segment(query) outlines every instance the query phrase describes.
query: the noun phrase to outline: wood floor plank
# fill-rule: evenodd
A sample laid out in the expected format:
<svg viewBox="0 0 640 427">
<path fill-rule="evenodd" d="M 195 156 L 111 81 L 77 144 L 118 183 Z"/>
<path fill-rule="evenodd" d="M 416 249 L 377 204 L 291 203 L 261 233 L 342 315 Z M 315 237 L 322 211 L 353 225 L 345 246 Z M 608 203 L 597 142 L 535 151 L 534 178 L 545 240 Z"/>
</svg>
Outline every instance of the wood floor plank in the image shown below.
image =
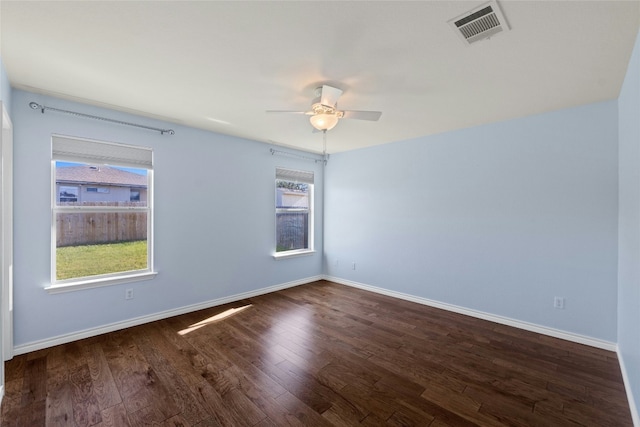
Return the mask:
<svg viewBox="0 0 640 427">
<path fill-rule="evenodd" d="M 27 359 L 27 354 L 24 354 L 15 356 L 11 359 L 5 363 L 5 383 L 18 379 L 22 379 L 24 376 L 24 372 Z"/>
<path fill-rule="evenodd" d="M 198 386 L 198 400 L 207 410 L 211 416 L 208 420 L 203 420 L 203 423 L 211 423 L 214 425 L 228 426 L 241 425 L 247 425 L 248 423 L 241 413 L 239 414 L 231 408 L 228 407 L 226 402 L 216 391 L 210 384 L 204 381 L 202 385 Z"/>
<path fill-rule="evenodd" d="M 370 369 L 371 364 L 364 359 L 355 356 L 347 357 L 334 356 L 329 362 L 318 371 L 316 375 L 321 383 L 330 387 L 336 390 L 340 390 L 349 384 L 356 384 L 362 382 L 372 385 L 381 379 L 385 373 L 375 369 Z M 406 381 L 403 381 L 403 386 L 406 386 Z"/>
<path fill-rule="evenodd" d="M 385 425 L 385 420 L 383 420 L 378 417 L 374 414 L 369 414 L 366 418 L 361 421 L 360 426 L 369 427 L 377 427 Z"/>
<path fill-rule="evenodd" d="M 136 329 L 120 331 L 113 334 L 105 341 L 104 346 L 105 355 L 124 404 L 128 412 L 132 413 L 149 406 L 154 406 L 168 418 L 179 413 L 179 409 L 167 387 L 160 382 L 154 368 L 148 363 L 135 344 L 137 338 L 135 333 L 140 333 L 142 329 L 135 330 Z"/>
<path fill-rule="evenodd" d="M 46 425 L 52 427 L 57 426 L 64 427 L 73 423 L 73 405 L 71 385 L 69 381 L 69 377 L 67 369 L 52 372 L 48 377 L 47 382 L 47 390 L 48 390 L 46 402 Z"/>
<path fill-rule="evenodd" d="M 435 418 L 429 415 L 405 407 L 395 411 L 386 421 L 386 425 L 391 426 L 395 426 L 399 427 L 421 425 L 425 425 L 429 426 Z"/>
<path fill-rule="evenodd" d="M 295 396 L 291 393 L 287 392 L 280 396 L 276 399 L 289 413 L 294 415 L 296 419 L 300 420 L 305 427 L 320 427 L 331 426 L 332 424 L 324 418 L 315 410 L 305 402 L 299 399 L 299 396 Z"/>
<path fill-rule="evenodd" d="M 223 425 L 218 422 L 216 417 L 211 417 L 201 422 L 194 426 L 195 427 L 220 427 Z"/>
<path fill-rule="evenodd" d="M 379 382 L 374 385 L 374 389 L 379 393 L 389 396 L 388 399 L 393 398 L 399 405 L 402 413 L 409 415 L 406 411 L 408 407 L 412 412 L 424 413 L 426 418 L 430 419 L 434 417 L 453 423 L 459 426 L 473 426 L 475 419 L 461 416 L 453 410 L 448 401 L 443 405 L 439 404 L 427 399 L 422 395 L 418 395 L 414 391 L 393 389 L 385 386 L 385 384 Z"/>
<path fill-rule="evenodd" d="M 368 410 L 362 410 L 355 405 L 353 401 L 346 396 L 343 388 L 339 390 L 335 390 L 325 385 L 315 373 L 315 369 L 307 371 L 307 370 L 286 359 L 277 366 L 303 383 L 309 385 L 320 397 L 330 404 L 330 407 L 320 413 L 324 415 L 326 411 L 333 408 L 340 412 L 342 420 L 347 420 L 351 423 L 358 422 L 364 418 L 369 412 Z"/>
<path fill-rule="evenodd" d="M 130 427 L 129 419 L 127 413 L 123 403 L 119 403 L 102 410 L 101 413 L 102 423 L 102 427 Z"/>
<path fill-rule="evenodd" d="M 47 421 L 46 418 L 46 404 L 45 400 L 40 400 L 31 403 L 22 409 L 17 416 L 16 425 L 17 427 L 30 426 L 46 426 Z"/>
<path fill-rule="evenodd" d="M 264 352 L 259 351 L 260 346 L 247 336 L 244 336 L 242 332 L 238 329 L 237 333 L 247 345 L 241 347 L 235 346 L 227 357 L 232 357 L 232 368 L 236 373 L 242 384 L 248 383 L 275 398 L 286 392 L 286 389 L 279 384 L 257 367 L 252 361 L 257 360 L 253 357 Z M 280 355 L 275 352 L 269 352 L 270 357 L 268 363 L 276 365 L 284 360 Z"/>
<path fill-rule="evenodd" d="M 138 341 L 138 347 L 148 362 L 155 367 L 155 371 L 160 381 L 164 384 L 169 385 L 170 392 L 179 409 L 178 413 L 181 414 L 181 419 L 190 425 L 196 424 L 209 416 L 207 412 L 193 396 L 191 391 L 177 371 L 170 360 L 163 356 L 162 352 L 156 350 L 162 339 L 161 335 L 154 333 L 153 327 L 147 327 L 141 335 Z"/>
<path fill-rule="evenodd" d="M 103 351 L 101 345 L 96 342 L 87 346 L 85 350 L 85 354 L 93 387 L 95 397 L 101 410 L 109 408 L 122 402 L 122 399 L 117 388 Z"/>
<path fill-rule="evenodd" d="M 131 427 L 137 427 L 158 426 L 162 425 L 167 418 L 163 415 L 159 409 L 153 406 L 147 406 L 132 412 L 133 411 L 128 411 L 128 417 Z"/>
<path fill-rule="evenodd" d="M 495 420 L 508 425 L 523 426 L 546 426 L 549 421 L 541 418 L 538 413 L 534 412 L 534 403 L 528 400 L 514 399 L 496 392 L 490 389 L 486 389 L 474 386 L 470 386 L 465 389 L 464 394 L 481 403 L 481 405 L 478 412 L 494 418 Z"/>
<path fill-rule="evenodd" d="M 161 424 L 162 426 L 163 427 L 190 427 L 192 424 L 188 421 L 179 415 L 177 415 L 165 421 Z"/>
<path fill-rule="evenodd" d="M 2 401 L 2 406 L 0 409 L 0 425 L 8 425 L 9 421 L 16 417 L 16 414 L 21 411 L 21 407 L 23 378 L 16 378 L 5 383 L 5 395 Z"/>
<path fill-rule="evenodd" d="M 74 419 L 77 427 L 87 427 L 95 425 L 102 422 L 99 405 L 93 391 L 93 384 L 89 370 L 88 364 L 83 364 L 69 372 L 69 382 L 71 386 Z"/>
<path fill-rule="evenodd" d="M 233 363 L 228 364 L 226 370 L 232 370 L 234 375 L 237 380 L 237 384 L 252 402 L 274 422 L 279 426 L 304 426 L 302 419 L 298 418 L 299 413 L 291 413 L 275 399 L 288 392 L 282 386 L 251 363 L 254 355 L 259 354 L 257 344 L 251 337 L 255 336 L 235 322 L 231 322 L 238 335 L 243 337 L 242 341 L 245 345 L 240 346 L 234 345 L 229 346 L 237 356 L 233 359 Z M 215 359 L 223 358 L 228 360 L 228 356 L 216 353 Z M 285 360 L 279 357 L 275 361 L 280 362 Z M 263 419 L 260 424 L 269 425 Z"/>
<path fill-rule="evenodd" d="M 61 426 L 125 427 L 149 425 L 171 427 L 376 426 L 483 427 L 522 426 L 633 426 L 616 353 L 610 352 L 325 281 L 320 281 L 17 356 L 5 364 L 5 394 L 0 411 L 0 427 Z"/>
<path fill-rule="evenodd" d="M 23 381 L 22 397 L 21 406 L 27 406 L 37 402 L 43 402 L 46 397 L 46 382 L 47 378 L 46 373 L 46 357 L 39 357 L 26 361 L 25 374 Z"/>
<path fill-rule="evenodd" d="M 196 389 L 203 381 L 200 371 L 208 363 L 206 358 L 200 353 L 185 339 L 175 331 L 173 326 L 164 326 L 173 324 L 170 320 L 163 323 L 155 324 L 156 328 L 151 329 L 149 337 L 153 342 L 155 350 L 162 354 L 163 357 L 171 361 L 172 365 L 182 379 L 192 390 Z"/>
<path fill-rule="evenodd" d="M 569 401 L 564 404 L 563 411 L 563 415 L 568 419 L 576 423 L 584 425 L 597 425 L 603 427 L 613 427 L 621 425 L 624 425 L 627 419 L 626 411 L 619 410 L 617 411 L 604 411 L 593 406 L 578 402 Z"/>
<path fill-rule="evenodd" d="M 256 363 L 256 366 L 268 375 L 275 381 L 288 391 L 284 395 L 293 394 L 296 398 L 318 414 L 322 413 L 331 407 L 331 403 L 321 396 L 319 392 L 313 388 L 313 386 L 305 383 L 284 370 L 278 366 L 267 363 Z M 281 396 L 275 400 L 281 401 Z"/>
</svg>

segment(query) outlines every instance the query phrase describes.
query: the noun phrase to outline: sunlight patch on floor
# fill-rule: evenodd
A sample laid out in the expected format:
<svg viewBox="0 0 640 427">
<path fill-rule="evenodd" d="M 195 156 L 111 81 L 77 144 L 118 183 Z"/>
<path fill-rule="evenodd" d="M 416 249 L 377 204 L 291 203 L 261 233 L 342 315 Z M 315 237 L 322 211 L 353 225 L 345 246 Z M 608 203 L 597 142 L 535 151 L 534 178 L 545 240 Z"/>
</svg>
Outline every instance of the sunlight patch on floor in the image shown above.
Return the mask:
<svg viewBox="0 0 640 427">
<path fill-rule="evenodd" d="M 196 330 L 208 325 L 225 319 L 238 313 L 243 311 L 252 306 L 252 303 L 244 306 L 236 308 L 232 308 L 210 317 L 199 322 L 189 326 L 189 327 L 178 332 L 179 335 L 185 335 Z"/>
</svg>

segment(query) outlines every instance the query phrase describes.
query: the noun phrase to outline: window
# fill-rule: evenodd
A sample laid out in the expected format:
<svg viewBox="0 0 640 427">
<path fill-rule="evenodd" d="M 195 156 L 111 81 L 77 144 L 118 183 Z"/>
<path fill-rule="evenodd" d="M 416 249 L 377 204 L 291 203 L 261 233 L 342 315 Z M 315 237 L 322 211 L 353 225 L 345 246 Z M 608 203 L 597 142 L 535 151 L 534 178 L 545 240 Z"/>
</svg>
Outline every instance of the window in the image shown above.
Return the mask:
<svg viewBox="0 0 640 427">
<path fill-rule="evenodd" d="M 58 202 L 78 202 L 78 186 L 59 186 L 58 197 Z"/>
<path fill-rule="evenodd" d="M 109 188 L 99 187 L 86 187 L 86 192 L 105 193 L 109 193 L 110 189 Z M 94 169 L 90 167 L 92 166 L 88 166 L 91 168 L 89 169 Z"/>
<path fill-rule="evenodd" d="M 52 170 L 54 195 L 52 205 L 52 285 L 46 289 L 52 292 L 153 278 L 152 237 L 152 152 L 150 148 L 73 138 L 54 135 L 52 139 Z"/>
<path fill-rule="evenodd" d="M 299 171 L 277 168 L 275 184 L 276 189 L 275 200 L 276 234 L 276 255 L 290 255 L 313 252 L 313 188 L 314 176 L 313 172 Z"/>
</svg>

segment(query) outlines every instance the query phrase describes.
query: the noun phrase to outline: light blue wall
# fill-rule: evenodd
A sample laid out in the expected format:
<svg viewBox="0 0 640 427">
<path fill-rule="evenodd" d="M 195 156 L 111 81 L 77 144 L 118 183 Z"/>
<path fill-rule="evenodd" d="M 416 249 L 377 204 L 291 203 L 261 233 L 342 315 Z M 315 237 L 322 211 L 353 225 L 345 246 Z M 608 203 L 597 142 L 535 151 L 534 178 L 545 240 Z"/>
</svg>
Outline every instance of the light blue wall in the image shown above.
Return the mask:
<svg viewBox="0 0 640 427">
<path fill-rule="evenodd" d="M 327 273 L 334 277 L 612 342 L 616 341 L 617 297 L 617 102 L 611 101 L 334 155 L 327 166 L 325 178 L 325 248 Z M 552 308 L 554 295 L 566 298 L 566 308 L 562 310 Z"/>
<path fill-rule="evenodd" d="M 0 100 L 4 103 L 9 114 L 11 115 L 11 88 L 1 56 L 0 59 Z"/>
<path fill-rule="evenodd" d="M 637 412 L 640 407 L 640 36 L 639 34 L 629 65 L 626 78 L 618 101 L 619 119 L 619 264 L 618 327 L 618 346 L 622 364 L 625 369 L 636 407 L 636 423 L 640 423 Z"/>
<path fill-rule="evenodd" d="M 322 248 L 322 164 L 293 158 L 272 156 L 268 145 L 97 108 L 15 90 L 13 96 L 15 195 L 15 291 L 15 345 L 19 346 L 131 319 L 322 274 L 322 254 L 276 261 L 272 257 L 274 246 L 274 183 L 276 166 L 315 171 L 317 177 L 316 192 L 317 221 L 316 246 Z M 154 148 L 155 176 L 155 259 L 158 276 L 150 281 L 51 295 L 43 289 L 50 282 L 51 210 L 51 133 L 148 146 Z M 30 100 L 53 107 L 173 129 L 177 132 L 174 136 L 52 112 L 41 113 L 28 107 Z M 125 301 L 125 291 L 133 287 L 135 299 Z"/>
</svg>

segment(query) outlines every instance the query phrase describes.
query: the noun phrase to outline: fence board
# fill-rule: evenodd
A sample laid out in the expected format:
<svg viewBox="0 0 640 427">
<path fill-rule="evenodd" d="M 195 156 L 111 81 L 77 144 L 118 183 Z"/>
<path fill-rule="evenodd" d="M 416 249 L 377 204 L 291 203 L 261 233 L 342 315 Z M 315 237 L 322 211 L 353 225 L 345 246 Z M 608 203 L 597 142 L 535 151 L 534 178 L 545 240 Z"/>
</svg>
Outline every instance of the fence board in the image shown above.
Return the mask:
<svg viewBox="0 0 640 427">
<path fill-rule="evenodd" d="M 84 212 L 56 213 L 56 243 L 57 247 L 130 241 L 147 240 L 147 212 L 126 211 L 124 212 Z M 83 206 L 115 206 L 114 203 L 90 203 Z M 65 206 L 78 205 L 77 203 L 64 203 Z M 132 206 L 134 203 L 126 203 L 126 206 Z M 120 202 L 117 206 L 123 206 Z"/>
<path fill-rule="evenodd" d="M 308 213 L 277 213 L 276 217 L 277 223 L 277 251 L 308 248 Z"/>
</svg>

